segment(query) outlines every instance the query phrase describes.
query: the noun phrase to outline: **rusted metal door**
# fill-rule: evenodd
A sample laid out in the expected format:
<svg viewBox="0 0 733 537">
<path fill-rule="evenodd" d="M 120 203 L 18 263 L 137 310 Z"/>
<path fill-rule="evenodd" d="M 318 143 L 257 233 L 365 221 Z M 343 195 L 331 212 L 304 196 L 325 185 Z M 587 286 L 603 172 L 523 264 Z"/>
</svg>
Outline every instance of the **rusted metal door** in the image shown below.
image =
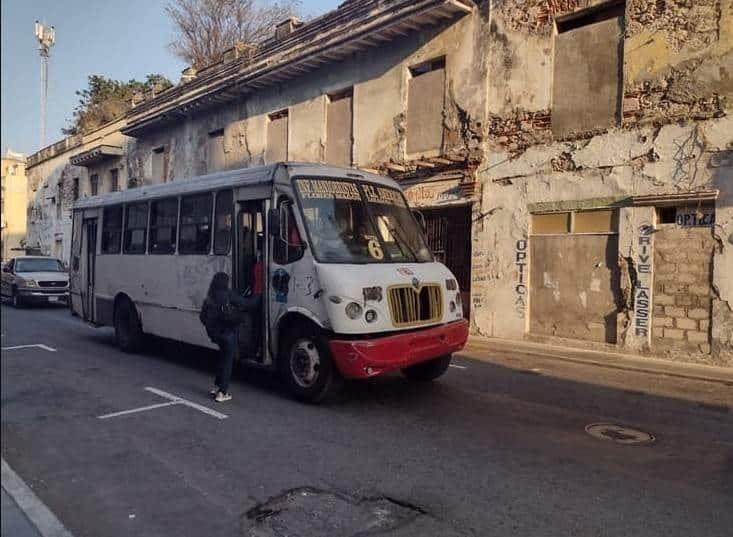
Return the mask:
<svg viewBox="0 0 733 537">
<path fill-rule="evenodd" d="M 455 276 L 460 287 L 465 316 L 468 318 L 470 311 L 471 266 L 471 210 L 469 205 L 456 207 L 436 209 L 420 209 L 424 216 L 428 245 L 438 261 L 444 263 Z"/>
</svg>

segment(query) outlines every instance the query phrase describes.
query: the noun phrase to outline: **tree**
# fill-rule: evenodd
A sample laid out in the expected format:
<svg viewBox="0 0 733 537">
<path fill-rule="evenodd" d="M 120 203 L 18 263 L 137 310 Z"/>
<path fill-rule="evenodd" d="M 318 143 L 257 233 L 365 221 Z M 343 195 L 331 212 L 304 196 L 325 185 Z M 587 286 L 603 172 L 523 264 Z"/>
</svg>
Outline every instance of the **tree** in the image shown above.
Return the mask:
<svg viewBox="0 0 733 537">
<path fill-rule="evenodd" d="M 115 80 L 99 75 L 89 75 L 87 88 L 76 92 L 79 97 L 78 103 L 73 112 L 73 119 L 69 120 L 69 126 L 61 129 L 64 135 L 73 135 L 92 130 L 104 124 L 120 117 L 129 110 L 132 105 L 132 98 L 137 93 L 145 93 L 152 90 L 158 93 L 172 86 L 171 82 L 161 74 L 148 74 L 144 82 L 132 79 L 127 82 Z"/>
<path fill-rule="evenodd" d="M 197 69 L 216 62 L 220 60 L 223 52 L 239 44 L 255 46 L 272 36 L 273 29 L 276 24 L 295 14 L 300 4 L 300 0 L 282 0 L 266 5 L 257 0 L 172 0 L 165 6 L 165 11 L 172 20 L 175 30 L 174 38 L 169 45 L 173 53 Z"/>
</svg>

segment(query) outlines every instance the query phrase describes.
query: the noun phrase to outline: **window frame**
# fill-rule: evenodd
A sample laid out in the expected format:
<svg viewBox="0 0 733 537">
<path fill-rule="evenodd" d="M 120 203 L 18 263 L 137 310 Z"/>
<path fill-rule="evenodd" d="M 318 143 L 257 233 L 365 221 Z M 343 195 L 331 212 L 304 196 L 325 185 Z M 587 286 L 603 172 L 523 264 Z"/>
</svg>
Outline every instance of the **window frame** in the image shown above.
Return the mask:
<svg viewBox="0 0 733 537">
<path fill-rule="evenodd" d="M 90 175 L 89 179 L 90 189 L 90 194 L 92 197 L 99 195 L 99 175 L 95 173 Z"/>
<path fill-rule="evenodd" d="M 232 189 L 224 189 L 215 192 L 213 212 L 212 233 L 213 233 L 212 248 L 213 255 L 228 255 L 232 250 L 233 236 L 233 232 L 235 221 L 235 214 L 234 193 Z M 217 250 L 217 237 L 219 209 L 219 202 L 220 198 L 223 194 L 227 194 L 230 196 L 229 205 L 230 224 L 225 251 Z"/>
<path fill-rule="evenodd" d="M 214 191 L 201 192 L 180 196 L 179 205 L 178 216 L 177 249 L 178 255 L 211 255 L 213 244 L 213 231 Z M 181 247 L 181 239 L 184 227 L 198 226 L 198 223 L 190 224 L 183 224 L 183 211 L 184 201 L 190 198 L 201 197 L 208 196 L 210 205 L 208 215 L 209 231 L 208 248 L 206 252 L 185 249 Z"/>
<path fill-rule="evenodd" d="M 291 255 L 292 251 L 297 247 L 291 246 L 289 242 L 283 241 L 281 237 L 283 230 L 279 222 L 280 235 L 274 237 L 273 241 L 272 256 L 272 262 L 282 266 L 289 265 L 302 259 L 305 253 L 306 245 L 303 234 L 298 226 L 297 220 L 295 216 L 296 212 L 295 207 L 301 209 L 297 201 L 286 195 L 281 195 L 277 201 L 278 216 L 279 220 L 283 210 L 283 206 L 289 206 L 289 214 L 288 218 L 291 219 L 298 234 L 300 244 L 297 255 Z M 284 242 L 284 260 L 278 259 L 280 244 Z M 287 236 L 289 228 L 285 230 Z"/>
<path fill-rule="evenodd" d="M 159 198 L 150 201 L 148 218 L 147 249 L 148 253 L 152 255 L 173 255 L 177 252 L 178 236 L 178 231 L 180 204 L 180 197 L 171 197 Z M 169 202 L 175 202 L 174 226 L 162 226 L 154 225 L 153 216 L 153 205 L 158 204 L 171 203 Z M 173 227 L 173 237 L 170 249 L 162 250 L 154 250 L 152 242 L 153 240 L 153 231 L 163 227 Z"/>
<path fill-rule="evenodd" d="M 123 238 L 122 253 L 125 255 L 147 255 L 147 245 L 148 229 L 150 213 L 150 208 L 148 200 L 143 202 L 130 203 L 124 205 L 123 226 Z M 129 248 L 127 238 L 127 233 L 129 229 L 129 209 L 138 206 L 145 206 L 146 211 L 145 226 L 144 228 L 138 226 L 132 229 L 136 230 L 143 229 L 144 231 L 144 235 L 142 243 L 143 245 L 143 251 L 130 251 Z"/>
<path fill-rule="evenodd" d="M 102 214 L 102 231 L 100 243 L 100 249 L 101 255 L 118 255 L 122 253 L 122 246 L 124 231 L 124 219 L 125 207 L 121 203 L 120 205 L 112 205 L 103 207 Z M 114 228 L 110 229 L 107 225 L 108 219 L 108 212 L 116 209 L 119 209 L 120 213 L 119 228 Z M 105 234 L 111 235 L 116 231 L 119 235 L 116 245 L 116 250 L 110 250 L 108 246 L 105 249 Z"/>
<path fill-rule="evenodd" d="M 589 235 L 619 235 L 619 224 L 620 214 L 618 208 L 610 207 L 601 207 L 599 208 L 585 209 L 579 210 L 541 211 L 530 213 L 529 226 L 529 236 L 556 236 Z M 601 231 L 579 232 L 575 231 L 575 222 L 577 213 L 581 213 L 602 212 L 611 212 L 611 222 L 615 224 L 615 231 Z M 532 220 L 534 216 L 548 215 L 549 214 L 565 214 L 569 215 L 568 231 L 564 232 L 543 233 L 539 233 L 534 230 L 534 226 Z"/>
</svg>

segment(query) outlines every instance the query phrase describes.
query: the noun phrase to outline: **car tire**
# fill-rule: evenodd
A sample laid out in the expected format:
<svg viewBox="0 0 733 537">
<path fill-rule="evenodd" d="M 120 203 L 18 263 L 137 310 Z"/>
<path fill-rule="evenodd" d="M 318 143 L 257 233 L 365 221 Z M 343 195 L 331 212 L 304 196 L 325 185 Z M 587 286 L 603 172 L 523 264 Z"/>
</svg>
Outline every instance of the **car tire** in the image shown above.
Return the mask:
<svg viewBox="0 0 733 537">
<path fill-rule="evenodd" d="M 327 342 L 319 328 L 309 323 L 304 323 L 294 327 L 285 335 L 278 362 L 279 373 L 291 394 L 300 401 L 313 404 L 321 402 L 335 395 L 340 389 L 343 383 L 343 378 L 332 360 Z"/>
<path fill-rule="evenodd" d="M 17 288 L 13 286 L 11 296 L 11 303 L 14 308 L 22 308 L 24 305 L 23 299 L 18 292 Z"/>
<path fill-rule="evenodd" d="M 410 380 L 426 382 L 434 380 L 443 375 L 447 371 L 453 355 L 449 354 L 444 356 L 427 361 L 402 369 L 402 374 Z"/>
<path fill-rule="evenodd" d="M 135 307 L 129 299 L 120 299 L 115 307 L 114 314 L 114 320 L 115 338 L 118 346 L 123 352 L 130 353 L 138 352 L 142 348 L 144 339 L 140 320 Z"/>
</svg>

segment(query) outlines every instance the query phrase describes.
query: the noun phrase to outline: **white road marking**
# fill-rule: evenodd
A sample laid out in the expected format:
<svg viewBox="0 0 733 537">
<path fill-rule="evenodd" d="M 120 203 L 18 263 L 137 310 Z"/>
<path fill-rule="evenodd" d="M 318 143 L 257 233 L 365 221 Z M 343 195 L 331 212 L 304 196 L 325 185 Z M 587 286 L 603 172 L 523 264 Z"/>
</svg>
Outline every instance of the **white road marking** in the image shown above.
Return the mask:
<svg viewBox="0 0 733 537">
<path fill-rule="evenodd" d="M 2 487 L 12 498 L 34 526 L 42 537 L 74 537 L 36 495 L 30 488 L 13 470 L 7 463 L 3 457 L 1 463 L 1 481 Z"/>
<path fill-rule="evenodd" d="M 167 401 L 169 402 L 155 404 L 131 409 L 98 416 L 98 419 L 106 419 L 119 416 L 140 412 L 173 405 L 182 404 L 177 401 Z"/>
<path fill-rule="evenodd" d="M 98 419 L 107 419 L 164 407 L 176 405 L 183 405 L 194 409 L 218 419 L 227 419 L 227 415 L 214 410 L 194 402 L 153 387 L 145 387 L 144 389 L 168 400 L 167 402 L 149 405 L 141 407 L 120 411 L 98 416 Z"/>
<path fill-rule="evenodd" d="M 467 369 L 467 367 L 465 366 L 454 364 L 449 364 L 449 367 L 451 367 L 459 369 Z"/>
<path fill-rule="evenodd" d="M 146 387 L 145 390 L 160 396 L 185 405 L 217 418 L 218 419 L 225 419 L 229 416 L 199 404 L 174 395 L 159 389 L 152 387 Z"/>
<path fill-rule="evenodd" d="M 36 347 L 45 350 L 49 352 L 58 352 L 55 348 L 42 344 L 29 344 L 25 345 L 21 345 L 6 347 L 2 347 L 3 351 L 20 349 L 27 348 L 31 348 Z"/>
</svg>

